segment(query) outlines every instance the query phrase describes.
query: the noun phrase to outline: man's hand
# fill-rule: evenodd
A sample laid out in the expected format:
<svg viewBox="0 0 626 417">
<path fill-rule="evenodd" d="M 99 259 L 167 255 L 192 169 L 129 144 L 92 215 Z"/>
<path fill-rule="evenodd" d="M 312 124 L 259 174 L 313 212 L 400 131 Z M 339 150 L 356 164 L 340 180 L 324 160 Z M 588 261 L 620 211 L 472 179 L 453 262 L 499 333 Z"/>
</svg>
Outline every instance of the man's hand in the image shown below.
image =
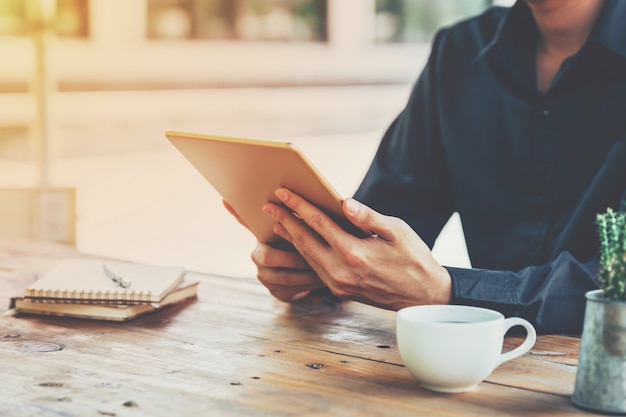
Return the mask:
<svg viewBox="0 0 626 417">
<path fill-rule="evenodd" d="M 262 284 L 266 286 L 272 295 L 282 301 L 292 302 L 305 297 L 313 290 L 326 287 L 307 263 L 291 244 L 285 241 L 285 245 L 281 247 L 272 246 L 258 241 L 257 246 L 250 256 L 257 267 L 257 277 Z M 237 220 L 240 224 L 249 229 L 247 225 L 234 209 L 224 200 L 223 205 Z"/>
<path fill-rule="evenodd" d="M 352 199 L 344 200 L 343 210 L 350 221 L 358 227 L 372 232 L 372 236 L 365 238 L 356 237 L 345 231 L 320 210 L 293 192 L 283 188 L 276 190 L 276 195 L 288 208 L 269 203 L 262 209 L 277 222 L 273 230 L 293 245 L 301 256 L 273 251 L 260 244 L 252 258 L 259 268 L 259 278 L 278 298 L 286 300 L 305 296 L 310 289 L 325 285 L 338 297 L 355 300 L 384 308 L 396 310 L 408 306 L 422 304 L 448 304 L 451 296 L 451 280 L 448 271 L 437 263 L 427 246 L 405 222 L 397 218 L 383 215 Z M 287 287 L 294 285 L 293 290 L 279 289 L 280 283 Z"/>
<path fill-rule="evenodd" d="M 267 287 L 272 295 L 282 301 L 291 302 L 307 296 L 313 290 L 326 287 L 324 283 L 320 280 L 316 273 L 292 246 L 291 250 L 276 248 L 259 242 L 251 257 L 253 261 L 257 266 L 257 277 L 261 283 Z"/>
</svg>

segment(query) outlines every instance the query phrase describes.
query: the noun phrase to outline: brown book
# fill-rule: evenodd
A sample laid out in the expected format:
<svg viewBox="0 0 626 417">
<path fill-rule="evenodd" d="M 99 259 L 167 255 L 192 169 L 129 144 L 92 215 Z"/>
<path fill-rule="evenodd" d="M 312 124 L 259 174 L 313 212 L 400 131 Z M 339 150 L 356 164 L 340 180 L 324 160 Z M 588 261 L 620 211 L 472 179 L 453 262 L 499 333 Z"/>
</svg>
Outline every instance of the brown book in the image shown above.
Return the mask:
<svg viewBox="0 0 626 417">
<path fill-rule="evenodd" d="M 69 258 L 62 261 L 25 289 L 24 298 L 33 301 L 56 303 L 150 304 L 161 302 L 166 295 L 181 282 L 184 274 L 184 268 L 176 266 L 160 266 L 129 262 L 75 258 Z"/>
<path fill-rule="evenodd" d="M 113 321 L 126 321 L 182 302 L 186 300 L 197 298 L 197 290 L 198 282 L 183 282 L 176 288 L 170 292 L 158 303 L 146 304 L 104 304 L 98 303 L 94 304 L 80 303 L 54 303 L 33 301 L 22 297 L 12 297 L 9 308 L 12 313 L 19 314 L 23 313 L 28 314 L 47 315 Z"/>
</svg>

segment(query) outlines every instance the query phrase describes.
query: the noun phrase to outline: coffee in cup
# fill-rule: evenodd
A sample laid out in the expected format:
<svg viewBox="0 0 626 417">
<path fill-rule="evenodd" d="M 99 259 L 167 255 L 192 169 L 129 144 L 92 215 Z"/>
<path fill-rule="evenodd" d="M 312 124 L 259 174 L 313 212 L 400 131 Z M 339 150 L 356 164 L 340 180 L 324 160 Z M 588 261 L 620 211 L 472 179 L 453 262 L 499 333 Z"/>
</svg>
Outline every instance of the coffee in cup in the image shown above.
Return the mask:
<svg viewBox="0 0 626 417">
<path fill-rule="evenodd" d="M 506 318 L 497 311 L 478 307 L 454 305 L 425 305 L 405 308 L 397 312 L 396 329 L 397 343 L 402 361 L 408 370 L 421 384 L 424 388 L 434 391 L 453 393 L 471 391 L 497 367 L 504 362 L 518 357 L 529 351 L 536 342 L 536 333 L 534 327 L 526 320 L 518 317 Z M 526 338 L 520 346 L 508 352 L 502 353 L 504 337 L 508 330 L 516 325 L 526 328 Z"/>
</svg>

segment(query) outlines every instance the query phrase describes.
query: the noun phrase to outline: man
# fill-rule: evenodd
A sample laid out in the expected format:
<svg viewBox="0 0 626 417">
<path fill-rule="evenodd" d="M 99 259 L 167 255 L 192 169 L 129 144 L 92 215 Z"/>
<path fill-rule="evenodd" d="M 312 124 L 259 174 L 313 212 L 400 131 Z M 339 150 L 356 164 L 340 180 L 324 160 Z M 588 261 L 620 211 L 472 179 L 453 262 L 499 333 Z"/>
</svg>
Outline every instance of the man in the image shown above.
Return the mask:
<svg viewBox="0 0 626 417">
<path fill-rule="evenodd" d="M 275 232 L 292 244 L 296 251 L 287 251 L 259 244 L 252 255 L 261 282 L 279 299 L 292 302 L 319 288 L 327 288 L 337 296 L 389 309 L 421 304 L 450 303 L 482 306 L 530 319 L 541 333 L 578 331 L 582 325 L 586 291 L 597 288 L 597 239 L 594 216 L 626 199 L 626 24 L 626 2 L 617 0 L 525 0 L 510 8 L 495 8 L 436 34 L 431 55 L 405 108 L 386 133 L 373 162 L 354 199 L 347 199 L 342 207 L 352 223 L 373 234 L 362 240 L 343 231 L 318 209 L 289 190 L 281 189 L 275 193 L 287 208 L 269 203 L 262 209 L 276 220 Z M 442 267 L 431 255 L 430 248 L 449 216 L 455 211 L 460 213 L 473 269 Z"/>
</svg>

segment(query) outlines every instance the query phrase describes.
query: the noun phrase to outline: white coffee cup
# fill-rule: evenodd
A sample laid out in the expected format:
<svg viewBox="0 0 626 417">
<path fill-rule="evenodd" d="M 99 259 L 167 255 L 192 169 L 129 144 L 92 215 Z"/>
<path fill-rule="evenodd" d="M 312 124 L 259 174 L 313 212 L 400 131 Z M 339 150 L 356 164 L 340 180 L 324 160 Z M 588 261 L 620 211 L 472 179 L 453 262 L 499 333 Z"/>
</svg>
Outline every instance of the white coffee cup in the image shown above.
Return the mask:
<svg viewBox="0 0 626 417">
<path fill-rule="evenodd" d="M 419 381 L 424 388 L 435 391 L 452 393 L 471 391 L 497 367 L 504 362 L 518 357 L 529 351 L 535 345 L 536 335 L 534 327 L 527 321 L 519 317 L 506 318 L 497 311 L 477 307 L 454 305 L 430 305 L 405 308 L 397 312 L 396 330 L 397 342 L 401 358 L 408 371 Z M 527 334 L 523 344 L 512 350 L 502 354 L 504 336 L 508 330 L 515 326 L 523 326 L 526 330 Z"/>
</svg>

